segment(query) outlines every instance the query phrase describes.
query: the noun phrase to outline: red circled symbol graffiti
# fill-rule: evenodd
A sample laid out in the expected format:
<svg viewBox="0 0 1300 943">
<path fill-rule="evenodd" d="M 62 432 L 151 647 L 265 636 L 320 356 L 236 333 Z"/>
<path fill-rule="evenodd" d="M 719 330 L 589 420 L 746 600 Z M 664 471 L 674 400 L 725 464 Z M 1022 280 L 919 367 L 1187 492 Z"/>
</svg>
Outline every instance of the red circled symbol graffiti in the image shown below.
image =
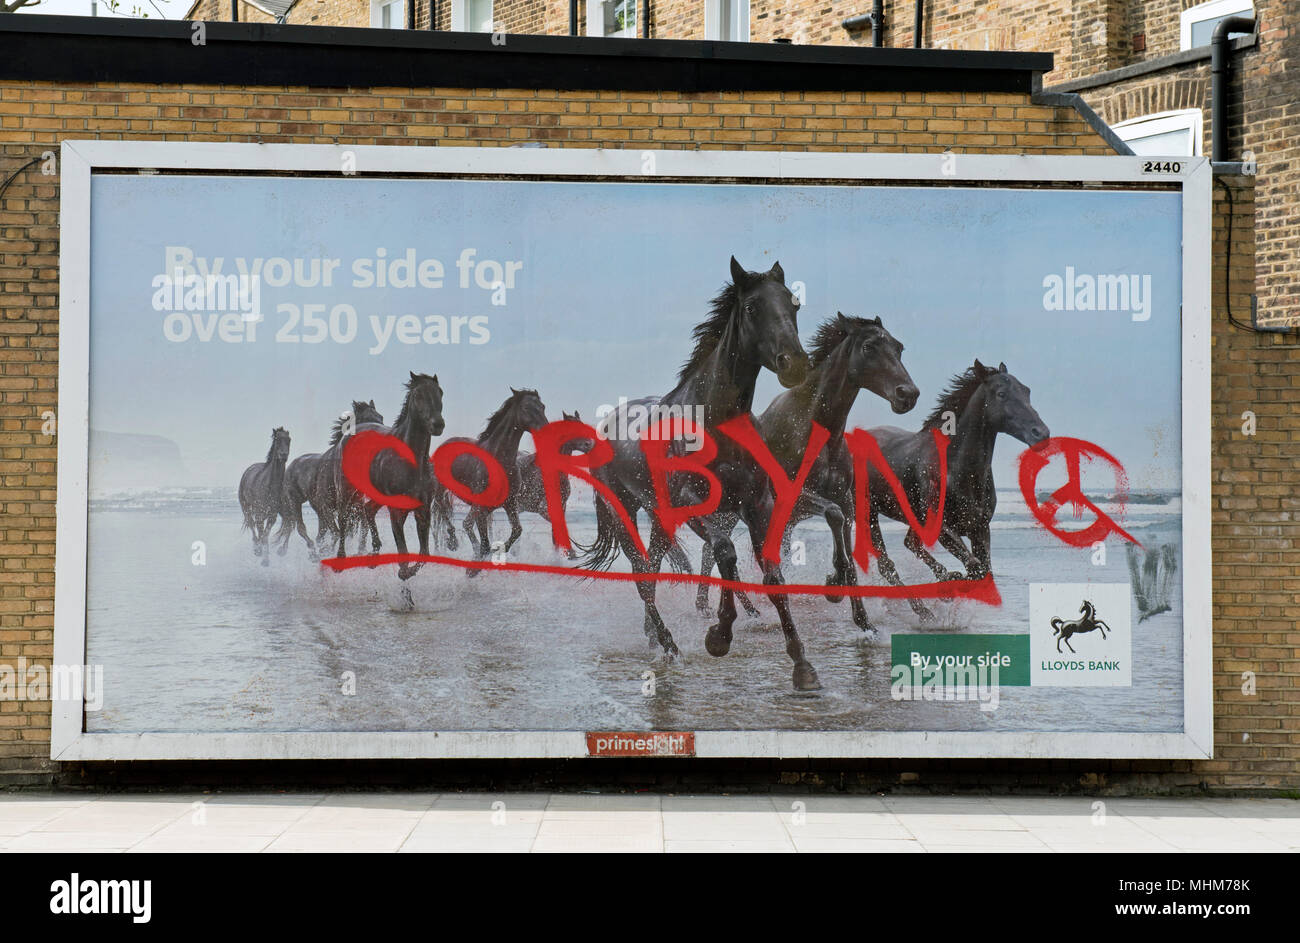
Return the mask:
<svg viewBox="0 0 1300 943">
<path fill-rule="evenodd" d="M 1127 477 L 1123 465 L 1113 456 L 1099 446 L 1084 440 L 1066 437 L 1056 437 L 1045 440 L 1022 454 L 1019 467 L 1020 488 L 1027 506 L 1036 519 L 1051 533 L 1068 545 L 1079 547 L 1091 545 L 1114 533 L 1139 546 L 1140 542 L 1125 530 L 1082 492 L 1081 460 L 1100 460 L 1111 466 L 1115 473 L 1118 489 L 1121 493 L 1127 489 Z M 1039 504 L 1035 487 L 1039 475 L 1057 454 L 1065 457 L 1068 482 L 1055 491 L 1046 502 Z M 1077 515 L 1086 509 L 1096 516 L 1094 522 L 1085 528 L 1077 531 L 1065 530 L 1055 525 L 1058 512 L 1067 504 L 1074 506 Z"/>
</svg>

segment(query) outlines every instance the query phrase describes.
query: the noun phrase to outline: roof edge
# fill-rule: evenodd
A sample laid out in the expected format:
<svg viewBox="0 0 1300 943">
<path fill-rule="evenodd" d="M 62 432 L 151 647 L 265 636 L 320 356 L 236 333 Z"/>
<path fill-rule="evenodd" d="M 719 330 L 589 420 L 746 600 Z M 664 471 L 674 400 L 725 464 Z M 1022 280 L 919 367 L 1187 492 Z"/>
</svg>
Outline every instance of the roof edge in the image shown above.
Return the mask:
<svg viewBox="0 0 1300 943">
<path fill-rule="evenodd" d="M 512 34 L 465 33 L 223 22 L 205 23 L 202 49 L 191 42 L 197 22 L 0 14 L 0 79 L 318 86 L 420 86 L 710 91 L 723 90 L 832 90 L 1032 92 L 1034 75 L 1051 70 L 1053 55 L 1036 53 L 603 38 Z"/>
</svg>

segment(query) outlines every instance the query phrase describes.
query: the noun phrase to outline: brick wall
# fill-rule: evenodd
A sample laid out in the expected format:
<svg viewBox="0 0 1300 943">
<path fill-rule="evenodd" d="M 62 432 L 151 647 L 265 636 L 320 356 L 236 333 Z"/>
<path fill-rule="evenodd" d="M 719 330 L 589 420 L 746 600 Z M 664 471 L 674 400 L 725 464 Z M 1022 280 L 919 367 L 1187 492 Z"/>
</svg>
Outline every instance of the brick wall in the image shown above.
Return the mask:
<svg viewBox="0 0 1300 943">
<path fill-rule="evenodd" d="M 1228 159 L 1239 160 L 1248 152 L 1257 161 L 1256 210 L 1258 249 L 1256 290 L 1261 324 L 1300 326 L 1300 130 L 1295 102 L 1300 101 L 1300 2 L 1279 3 L 1257 0 L 1263 25 L 1258 47 L 1236 53 L 1228 91 Z M 1083 98 L 1110 124 L 1167 111 L 1195 108 L 1202 109 L 1205 154 L 1212 148 L 1210 64 L 1205 60 L 1082 91 Z M 1278 18 L 1285 11 L 1291 19 Z"/>
<path fill-rule="evenodd" d="M 0 82 L 0 173 L 6 175 L 67 137 L 377 144 L 504 144 L 533 140 L 557 145 L 911 151 L 963 150 L 998 153 L 1108 153 L 1105 143 L 1071 109 L 1041 106 L 1015 94 L 840 92 L 804 93 L 653 93 L 389 88 L 357 89 L 177 87 Z M 1215 677 L 1218 759 L 1204 763 L 999 763 L 882 761 L 876 764 L 704 764 L 719 784 L 746 780 L 789 789 L 856 783 L 1013 788 L 1025 784 L 1056 788 L 1295 787 L 1300 744 L 1296 721 L 1297 648 L 1295 582 L 1300 569 L 1295 497 L 1287 497 L 1300 475 L 1284 454 L 1300 437 L 1300 409 L 1294 405 L 1296 351 L 1227 329 L 1216 302 L 1215 367 L 1215 417 Z M 41 431 L 43 413 L 56 409 L 58 178 L 41 174 L 39 165 L 19 174 L 0 202 L 0 500 L 5 516 L 0 538 L 0 659 L 49 663 L 52 642 L 55 443 Z M 0 702 L 0 783 L 49 782 L 49 703 Z M 1240 180 L 1233 250 L 1233 311 L 1247 311 L 1254 261 L 1250 180 Z M 1246 407 L 1258 413 L 1260 436 L 1244 441 L 1230 435 Z M 1226 205 L 1219 197 L 1216 259 L 1226 255 Z M 1239 692 L 1241 670 L 1257 672 L 1259 693 L 1249 698 Z"/>
<path fill-rule="evenodd" d="M 1300 784 L 1300 461 L 1300 355 L 1296 336 L 1265 335 L 1232 327 L 1227 317 L 1249 321 L 1250 299 L 1255 283 L 1253 238 L 1257 222 L 1250 178 L 1219 177 L 1215 188 L 1213 376 L 1213 595 L 1216 752 L 1215 777 L 1230 785 Z M 1254 413 L 1258 429 L 1254 435 L 1243 434 L 1243 413 Z M 1243 672 L 1254 673 L 1255 694 L 1243 692 Z M 1232 266 L 1225 285 L 1224 270 L 1230 237 Z"/>
</svg>

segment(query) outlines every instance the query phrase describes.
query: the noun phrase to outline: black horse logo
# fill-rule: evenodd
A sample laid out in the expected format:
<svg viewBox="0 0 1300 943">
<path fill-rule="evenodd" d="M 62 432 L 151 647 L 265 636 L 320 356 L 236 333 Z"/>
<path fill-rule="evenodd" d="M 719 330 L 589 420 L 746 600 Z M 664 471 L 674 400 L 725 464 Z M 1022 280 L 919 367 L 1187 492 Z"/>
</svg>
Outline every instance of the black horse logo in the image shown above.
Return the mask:
<svg viewBox="0 0 1300 943">
<path fill-rule="evenodd" d="M 1057 639 L 1057 651 L 1061 651 L 1060 646 L 1063 641 L 1072 653 L 1076 653 L 1068 641 L 1069 637 L 1075 634 L 1087 633 L 1096 630 L 1101 631 L 1102 638 L 1106 639 L 1106 630 L 1111 628 L 1103 621 L 1096 617 L 1096 608 L 1090 601 L 1084 600 L 1080 608 L 1081 618 L 1073 621 L 1065 621 L 1057 617 L 1052 618 L 1050 623 L 1054 631 L 1054 635 Z"/>
</svg>

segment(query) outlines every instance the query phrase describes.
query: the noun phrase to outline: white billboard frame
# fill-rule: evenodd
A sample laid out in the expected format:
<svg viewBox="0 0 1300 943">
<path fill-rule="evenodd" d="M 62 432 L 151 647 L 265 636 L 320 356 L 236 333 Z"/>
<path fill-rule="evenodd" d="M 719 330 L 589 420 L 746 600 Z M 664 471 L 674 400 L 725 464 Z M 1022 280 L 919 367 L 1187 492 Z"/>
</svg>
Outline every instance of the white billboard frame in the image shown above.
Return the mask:
<svg viewBox="0 0 1300 943">
<path fill-rule="evenodd" d="M 871 154 L 783 152 L 253 144 L 67 140 L 61 147 L 59 414 L 54 665 L 85 665 L 88 490 L 91 178 L 98 171 L 312 174 L 375 176 L 489 176 L 643 182 L 649 179 L 750 182 L 787 180 L 842 185 L 867 181 L 945 186 L 977 183 L 1084 188 L 1158 183 L 1177 186 L 1182 200 L 1182 291 L 1183 731 L 1166 733 L 696 731 L 694 756 L 762 758 L 986 758 L 1207 759 L 1213 756 L 1210 501 L 1210 341 L 1212 170 L 1206 157 L 1165 161 L 1129 156 L 1013 156 L 966 154 Z M 253 732 L 207 733 L 86 733 L 83 704 L 75 700 L 54 700 L 50 758 L 57 761 L 420 758 L 567 758 L 588 756 L 587 731 Z"/>
</svg>

